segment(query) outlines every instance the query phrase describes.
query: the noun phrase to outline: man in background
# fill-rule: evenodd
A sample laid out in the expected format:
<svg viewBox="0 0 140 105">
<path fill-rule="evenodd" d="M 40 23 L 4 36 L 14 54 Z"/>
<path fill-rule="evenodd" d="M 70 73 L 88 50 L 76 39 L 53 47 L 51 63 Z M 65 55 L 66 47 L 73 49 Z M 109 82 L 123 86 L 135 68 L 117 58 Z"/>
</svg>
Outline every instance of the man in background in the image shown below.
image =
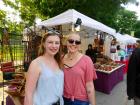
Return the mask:
<svg viewBox="0 0 140 105">
<path fill-rule="evenodd" d="M 130 57 L 128 66 L 127 81 L 127 91 L 128 99 L 131 100 L 129 99 L 134 99 L 134 105 L 140 105 L 140 40 L 137 40 L 136 43 L 136 49 L 133 51 L 131 56 Z"/>
</svg>

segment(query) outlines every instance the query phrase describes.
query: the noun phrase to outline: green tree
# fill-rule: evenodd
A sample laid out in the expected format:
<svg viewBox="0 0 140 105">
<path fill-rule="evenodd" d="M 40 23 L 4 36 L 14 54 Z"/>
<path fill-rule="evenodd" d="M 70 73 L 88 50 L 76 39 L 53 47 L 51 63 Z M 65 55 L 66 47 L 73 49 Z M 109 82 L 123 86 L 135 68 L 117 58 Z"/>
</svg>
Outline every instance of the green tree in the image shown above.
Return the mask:
<svg viewBox="0 0 140 105">
<path fill-rule="evenodd" d="M 129 2 L 131 2 L 135 3 L 137 1 L 135 0 L 99 0 L 15 0 L 15 3 L 10 2 L 10 0 L 3 0 L 5 3 L 20 11 L 22 19 L 27 21 L 32 24 L 37 16 L 42 18 L 43 19 L 47 19 L 57 15 L 69 9 L 73 9 L 72 8 L 77 10 L 88 16 L 109 26 L 112 26 L 113 28 L 113 23 L 115 15 L 115 14 L 118 10 L 123 2 L 123 4 L 126 4 Z"/>
<path fill-rule="evenodd" d="M 5 12 L 6 11 L 0 10 L 0 20 L 4 19 L 6 15 Z"/>
<path fill-rule="evenodd" d="M 0 39 L 3 33 L 3 29 L 6 28 L 8 28 L 8 31 L 12 33 L 14 32 L 14 34 L 19 34 L 23 31 L 24 25 L 25 24 L 21 23 L 11 22 L 10 20 L 6 20 L 6 12 L 2 10 L 0 10 Z"/>
<path fill-rule="evenodd" d="M 48 15 L 50 17 L 52 17 L 61 13 L 67 10 L 67 9 L 71 9 L 71 8 L 75 9 L 88 16 L 109 26 L 113 27 L 114 25 L 114 19 L 116 15 L 115 13 L 120 9 L 122 3 L 123 4 L 127 4 L 129 2 L 135 3 L 137 1 L 135 0 L 105 0 L 107 1 L 101 0 L 33 0 L 33 2 L 35 6 L 40 13 L 45 16 Z"/>
<path fill-rule="evenodd" d="M 21 17 L 24 22 L 24 24 L 28 24 L 29 26 L 34 25 L 36 17 L 38 17 L 42 19 L 43 20 L 53 17 L 69 9 L 75 9 L 80 12 L 90 17 L 107 25 L 117 30 L 117 31 L 121 31 L 121 33 L 126 33 L 130 34 L 130 30 L 131 31 L 135 30 L 136 32 L 134 25 L 136 21 L 137 18 L 134 12 L 132 12 L 122 9 L 121 4 L 134 3 L 134 4 L 138 2 L 135 0 L 15 0 L 15 2 L 11 2 L 11 0 L 3 0 L 5 4 L 9 5 L 13 8 L 19 11 Z"/>
<path fill-rule="evenodd" d="M 135 29 L 135 35 L 134 33 L 135 37 L 140 38 L 140 20 L 138 21 L 137 21 L 134 27 Z"/>
<path fill-rule="evenodd" d="M 4 20 L 6 16 L 6 12 L 2 10 L 0 10 L 0 27 L 3 27 L 3 20 Z"/>
<path fill-rule="evenodd" d="M 115 29 L 121 33 L 125 33 L 130 34 L 130 32 L 135 30 L 135 27 L 134 27 L 136 23 L 137 19 L 136 13 L 131 11 L 126 10 L 122 8 L 123 9 L 120 9 L 117 13 L 115 17 L 114 23 L 115 27 Z"/>
<path fill-rule="evenodd" d="M 4 25 L 4 20 L 6 16 L 6 15 L 5 11 L 1 10 L 0 11 L 0 37 L 1 39 L 2 32 Z"/>
<path fill-rule="evenodd" d="M 33 25 L 35 19 L 37 15 L 36 9 L 35 8 L 31 0 L 24 0 L 26 1 L 22 0 L 15 0 L 15 2 L 14 2 L 10 0 L 3 0 L 3 1 L 5 4 L 10 6 L 16 10 L 17 10 L 21 13 L 20 14 L 21 19 L 26 23 L 24 24 Z"/>
</svg>

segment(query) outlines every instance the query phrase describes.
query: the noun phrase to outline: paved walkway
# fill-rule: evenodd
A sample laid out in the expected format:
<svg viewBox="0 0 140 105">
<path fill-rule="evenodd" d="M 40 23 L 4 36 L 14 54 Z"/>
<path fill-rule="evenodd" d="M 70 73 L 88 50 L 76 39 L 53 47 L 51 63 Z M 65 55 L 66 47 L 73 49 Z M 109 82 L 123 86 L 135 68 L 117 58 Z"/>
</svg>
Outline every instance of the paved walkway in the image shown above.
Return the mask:
<svg viewBox="0 0 140 105">
<path fill-rule="evenodd" d="M 129 101 L 131 100 L 127 101 L 127 100 L 126 89 L 126 75 L 124 75 L 124 80 L 116 85 L 108 96 L 108 94 L 106 94 L 99 92 L 96 91 L 96 101 L 97 105 L 129 105 L 133 105 L 133 101 Z M 125 103 L 127 102 L 127 104 Z"/>
</svg>

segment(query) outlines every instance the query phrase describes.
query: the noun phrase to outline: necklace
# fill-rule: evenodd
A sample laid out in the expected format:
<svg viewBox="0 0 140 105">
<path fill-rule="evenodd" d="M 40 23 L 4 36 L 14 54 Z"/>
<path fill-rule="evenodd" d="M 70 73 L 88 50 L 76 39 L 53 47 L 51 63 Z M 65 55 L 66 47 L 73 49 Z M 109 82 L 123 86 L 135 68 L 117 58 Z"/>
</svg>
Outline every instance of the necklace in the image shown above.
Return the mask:
<svg viewBox="0 0 140 105">
<path fill-rule="evenodd" d="M 71 56 L 67 58 L 70 60 L 72 60 L 75 59 Z"/>
<path fill-rule="evenodd" d="M 77 57 L 79 53 L 77 52 L 78 53 L 70 54 L 69 52 L 68 57 L 69 60 L 73 60 L 73 59 L 77 58 Z"/>
<path fill-rule="evenodd" d="M 73 58 L 70 58 L 70 60 L 73 60 Z"/>
</svg>

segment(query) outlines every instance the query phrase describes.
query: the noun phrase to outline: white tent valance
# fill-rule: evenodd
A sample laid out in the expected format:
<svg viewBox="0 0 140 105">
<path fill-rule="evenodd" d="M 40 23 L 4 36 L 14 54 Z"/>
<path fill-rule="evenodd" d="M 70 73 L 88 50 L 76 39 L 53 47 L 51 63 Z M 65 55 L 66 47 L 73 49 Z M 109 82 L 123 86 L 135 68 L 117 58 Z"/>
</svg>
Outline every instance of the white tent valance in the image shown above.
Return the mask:
<svg viewBox="0 0 140 105">
<path fill-rule="evenodd" d="M 72 24 L 70 23 L 74 24 L 76 22 L 77 18 L 80 18 L 82 21 L 82 26 L 90 27 L 91 28 L 105 32 L 112 35 L 115 34 L 116 30 L 115 32 L 115 29 L 113 29 L 93 19 L 80 13 L 73 9 L 71 9 L 67 10 L 67 11 L 60 14 L 54 17 L 47 20 L 43 21 L 38 25 L 41 26 L 39 25 L 43 26 L 41 25 L 46 26 L 53 26 L 67 24 Z"/>
<path fill-rule="evenodd" d="M 123 36 L 129 39 L 134 43 L 136 43 L 136 40 L 138 40 L 138 38 L 136 38 L 127 34 L 126 34 Z"/>
<path fill-rule="evenodd" d="M 137 38 L 135 38 L 129 35 L 123 35 L 119 33 L 117 33 L 113 36 L 117 39 L 118 42 L 126 44 L 131 44 L 136 43 Z"/>
<path fill-rule="evenodd" d="M 119 33 L 117 33 L 114 35 L 118 42 L 125 44 L 127 44 L 131 42 L 121 34 Z"/>
</svg>

